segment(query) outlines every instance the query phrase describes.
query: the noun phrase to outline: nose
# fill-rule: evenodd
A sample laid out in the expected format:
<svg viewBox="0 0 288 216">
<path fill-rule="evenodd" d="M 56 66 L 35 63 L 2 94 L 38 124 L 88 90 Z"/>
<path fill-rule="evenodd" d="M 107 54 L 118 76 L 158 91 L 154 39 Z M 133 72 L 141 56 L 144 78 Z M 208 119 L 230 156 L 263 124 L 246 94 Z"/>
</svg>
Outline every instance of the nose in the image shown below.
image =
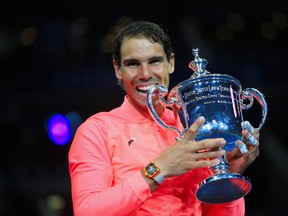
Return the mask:
<svg viewBox="0 0 288 216">
<path fill-rule="evenodd" d="M 150 68 L 149 69 L 149 65 L 145 64 L 142 64 L 139 75 L 139 79 L 143 80 L 147 80 L 151 78 L 153 73 L 152 72 Z"/>
</svg>

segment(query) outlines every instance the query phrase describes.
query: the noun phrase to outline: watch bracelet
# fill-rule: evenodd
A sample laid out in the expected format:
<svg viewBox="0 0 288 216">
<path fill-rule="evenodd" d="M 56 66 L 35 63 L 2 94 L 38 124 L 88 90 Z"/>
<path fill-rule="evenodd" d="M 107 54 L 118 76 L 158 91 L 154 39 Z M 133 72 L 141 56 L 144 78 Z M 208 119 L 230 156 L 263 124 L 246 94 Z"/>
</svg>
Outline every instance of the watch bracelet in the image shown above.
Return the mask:
<svg viewBox="0 0 288 216">
<path fill-rule="evenodd" d="M 160 173 L 158 175 L 154 177 L 154 179 L 159 185 L 163 183 L 165 180 L 164 176 Z"/>
</svg>

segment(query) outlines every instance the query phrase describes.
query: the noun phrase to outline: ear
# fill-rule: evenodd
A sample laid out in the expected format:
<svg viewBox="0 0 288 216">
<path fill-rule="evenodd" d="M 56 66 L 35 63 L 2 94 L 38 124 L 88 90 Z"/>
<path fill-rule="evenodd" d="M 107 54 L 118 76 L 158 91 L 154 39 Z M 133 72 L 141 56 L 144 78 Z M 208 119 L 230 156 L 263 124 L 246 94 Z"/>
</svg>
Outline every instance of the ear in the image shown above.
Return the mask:
<svg viewBox="0 0 288 216">
<path fill-rule="evenodd" d="M 113 60 L 113 65 L 115 72 L 115 74 L 118 80 L 124 79 L 123 78 L 123 74 L 122 74 L 120 66 L 119 66 L 115 60 Z"/>
<path fill-rule="evenodd" d="M 175 67 L 175 55 L 172 53 L 170 57 L 169 64 L 169 72 L 168 70 L 169 74 L 170 74 L 174 73 Z"/>
</svg>

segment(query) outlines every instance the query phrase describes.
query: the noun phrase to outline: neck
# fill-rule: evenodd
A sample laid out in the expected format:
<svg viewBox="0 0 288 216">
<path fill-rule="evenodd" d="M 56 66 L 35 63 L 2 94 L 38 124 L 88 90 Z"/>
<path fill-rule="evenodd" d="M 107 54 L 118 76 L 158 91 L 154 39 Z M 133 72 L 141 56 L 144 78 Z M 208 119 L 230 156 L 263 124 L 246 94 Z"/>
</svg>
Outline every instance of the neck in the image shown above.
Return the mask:
<svg viewBox="0 0 288 216">
<path fill-rule="evenodd" d="M 140 114 L 146 118 L 150 119 L 150 120 L 154 121 L 154 119 L 150 113 L 148 109 L 148 106 L 138 106 L 134 104 L 134 103 L 130 101 L 129 96 L 128 99 L 131 104 Z M 159 104 L 156 106 L 154 106 L 154 109 L 156 113 L 159 117 L 161 117 L 163 112 L 164 112 L 164 108 L 163 105 Z"/>
</svg>

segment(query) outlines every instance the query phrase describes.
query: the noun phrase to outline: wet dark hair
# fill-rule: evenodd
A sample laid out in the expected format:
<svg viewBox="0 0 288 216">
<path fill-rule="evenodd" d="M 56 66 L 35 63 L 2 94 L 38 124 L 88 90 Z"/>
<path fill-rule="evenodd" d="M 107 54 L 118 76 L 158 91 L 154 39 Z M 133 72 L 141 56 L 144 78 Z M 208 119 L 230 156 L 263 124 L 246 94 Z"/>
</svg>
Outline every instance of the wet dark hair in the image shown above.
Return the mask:
<svg viewBox="0 0 288 216">
<path fill-rule="evenodd" d="M 114 42 L 114 50 L 112 55 L 112 59 L 120 66 L 121 66 L 121 56 L 120 52 L 122 44 L 125 38 L 134 37 L 144 37 L 148 39 L 153 43 L 158 43 L 162 45 L 167 58 L 169 61 L 173 51 L 170 38 L 168 35 L 167 30 L 160 26 L 154 23 L 147 21 L 143 20 L 139 20 L 141 21 L 135 21 L 125 26 L 117 35 Z"/>
<path fill-rule="evenodd" d="M 170 38 L 167 32 L 167 29 L 156 24 L 148 21 L 142 20 L 138 21 L 135 21 L 125 26 L 116 36 L 114 43 L 114 50 L 112 54 L 112 59 L 117 63 L 120 68 L 121 64 L 121 56 L 120 52 L 122 44 L 124 40 L 125 39 L 130 37 L 143 38 L 143 37 L 148 39 L 153 43 L 159 43 L 163 48 L 166 55 L 167 60 L 169 61 L 173 53 L 173 49 L 172 47 Z M 123 82 L 122 80 L 117 80 L 118 85 L 124 89 Z"/>
</svg>

